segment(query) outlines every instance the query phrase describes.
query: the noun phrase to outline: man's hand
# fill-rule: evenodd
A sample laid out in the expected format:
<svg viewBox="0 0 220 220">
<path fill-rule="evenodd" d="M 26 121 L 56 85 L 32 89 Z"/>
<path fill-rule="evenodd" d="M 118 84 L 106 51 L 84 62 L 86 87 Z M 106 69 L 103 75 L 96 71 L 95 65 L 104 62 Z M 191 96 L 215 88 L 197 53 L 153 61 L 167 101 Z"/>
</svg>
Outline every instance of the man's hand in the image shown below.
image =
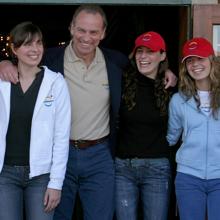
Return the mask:
<svg viewBox="0 0 220 220">
<path fill-rule="evenodd" d="M 175 87 L 177 83 L 177 78 L 174 73 L 170 70 L 168 70 L 170 69 L 166 70 L 165 75 L 165 89 L 169 88 L 170 87 Z"/>
<path fill-rule="evenodd" d="M 18 72 L 17 67 L 10 62 L 11 61 L 5 60 L 0 62 L 0 79 L 4 81 L 8 81 L 14 83 L 15 85 L 18 81 Z"/>
<path fill-rule="evenodd" d="M 44 202 L 45 209 L 44 210 L 45 212 L 49 212 L 56 208 L 60 201 L 61 195 L 61 190 L 59 190 L 47 188 L 46 193 L 45 191 Z"/>
</svg>

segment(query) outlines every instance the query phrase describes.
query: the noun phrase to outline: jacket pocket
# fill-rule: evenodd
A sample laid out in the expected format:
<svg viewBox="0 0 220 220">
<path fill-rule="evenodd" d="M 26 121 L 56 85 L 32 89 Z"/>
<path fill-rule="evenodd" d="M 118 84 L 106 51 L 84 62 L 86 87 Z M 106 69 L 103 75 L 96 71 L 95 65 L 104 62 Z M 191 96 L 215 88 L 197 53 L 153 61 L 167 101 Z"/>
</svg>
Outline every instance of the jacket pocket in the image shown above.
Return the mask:
<svg viewBox="0 0 220 220">
<path fill-rule="evenodd" d="M 43 163 L 43 161 L 46 163 L 50 162 L 52 157 L 53 141 L 53 125 L 46 121 L 38 121 L 40 122 L 35 122 L 32 128 L 31 137 L 31 158 L 34 160 L 42 160 L 42 164 Z"/>
<path fill-rule="evenodd" d="M 212 130 L 214 131 L 210 131 L 210 137 L 209 139 L 207 152 L 208 156 L 208 164 L 211 166 L 218 166 L 220 169 L 220 130 Z"/>
<path fill-rule="evenodd" d="M 188 131 L 186 138 L 185 138 L 183 143 L 178 150 L 176 156 L 176 161 L 179 163 L 184 164 L 191 167 L 198 167 L 199 169 L 199 166 L 203 165 L 206 158 L 206 151 L 205 147 L 206 143 L 206 140 L 201 137 L 201 131 L 199 128 L 198 130 L 194 129 L 195 130 Z"/>
</svg>

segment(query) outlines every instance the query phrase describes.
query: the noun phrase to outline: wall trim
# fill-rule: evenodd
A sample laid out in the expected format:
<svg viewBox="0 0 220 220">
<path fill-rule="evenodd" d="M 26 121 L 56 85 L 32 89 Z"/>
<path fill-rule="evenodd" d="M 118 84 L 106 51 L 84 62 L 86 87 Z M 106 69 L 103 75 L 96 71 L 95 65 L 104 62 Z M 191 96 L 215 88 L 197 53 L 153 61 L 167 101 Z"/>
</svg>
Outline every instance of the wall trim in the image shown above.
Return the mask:
<svg viewBox="0 0 220 220">
<path fill-rule="evenodd" d="M 83 3 L 92 4 L 98 4 L 107 5 L 111 4 L 118 5 L 125 5 L 123 4 L 132 5 L 145 5 L 149 4 L 154 5 L 188 5 L 192 3 L 192 0 L 162 0 L 164 1 L 158 0 L 0 0 L 0 4 L 4 3 L 4 4 L 8 3 L 6 4 L 60 4 L 64 5 L 65 4 L 76 5 L 85 4 Z"/>
</svg>

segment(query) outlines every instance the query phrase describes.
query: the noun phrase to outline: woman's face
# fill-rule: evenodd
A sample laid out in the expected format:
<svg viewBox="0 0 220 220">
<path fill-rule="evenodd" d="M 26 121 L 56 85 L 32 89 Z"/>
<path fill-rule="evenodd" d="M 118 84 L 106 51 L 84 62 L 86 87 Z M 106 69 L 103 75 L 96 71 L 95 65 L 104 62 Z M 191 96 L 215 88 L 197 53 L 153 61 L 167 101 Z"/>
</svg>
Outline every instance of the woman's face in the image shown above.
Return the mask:
<svg viewBox="0 0 220 220">
<path fill-rule="evenodd" d="M 209 77 L 211 69 L 211 63 L 209 58 L 201 58 L 193 56 L 188 58 L 187 58 L 185 62 L 187 70 L 190 76 L 195 80 L 197 85 L 200 84 L 207 84 L 208 86 L 210 79 L 209 81 Z"/>
<path fill-rule="evenodd" d="M 25 66 L 33 67 L 38 66 L 42 58 L 44 49 L 42 40 L 41 40 L 39 36 L 37 36 L 30 42 L 28 42 L 24 41 L 24 42 L 20 47 L 16 48 L 15 49 L 12 45 L 12 50 L 15 55 L 17 56 L 18 62 L 20 64 L 27 65 Z"/>
<path fill-rule="evenodd" d="M 138 48 L 137 49 L 135 55 L 135 59 L 138 70 L 140 73 L 150 78 L 155 79 L 157 74 L 159 65 L 161 61 L 164 61 L 166 57 L 166 53 L 164 52 L 161 53 L 160 51 L 154 52 L 148 48 L 143 46 Z"/>
</svg>

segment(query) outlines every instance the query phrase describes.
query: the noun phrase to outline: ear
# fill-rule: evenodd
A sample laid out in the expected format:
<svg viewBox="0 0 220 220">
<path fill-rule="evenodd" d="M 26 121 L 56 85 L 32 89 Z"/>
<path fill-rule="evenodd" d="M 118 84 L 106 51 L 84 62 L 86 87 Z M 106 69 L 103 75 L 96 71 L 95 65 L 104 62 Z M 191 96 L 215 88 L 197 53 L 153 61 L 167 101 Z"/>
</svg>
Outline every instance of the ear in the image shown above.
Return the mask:
<svg viewBox="0 0 220 220">
<path fill-rule="evenodd" d="M 72 37 L 74 33 L 74 24 L 73 26 L 72 21 L 70 25 L 69 26 L 69 30 Z"/>
<path fill-rule="evenodd" d="M 102 33 L 101 35 L 101 39 L 102 41 L 105 37 L 106 32 L 106 28 L 105 28 Z"/>
<path fill-rule="evenodd" d="M 166 58 L 166 52 L 165 51 L 161 53 L 161 59 L 160 60 L 161 62 L 165 60 Z"/>
<path fill-rule="evenodd" d="M 17 55 L 17 51 L 16 53 L 17 50 L 14 46 L 14 44 L 12 42 L 10 46 L 11 47 L 11 51 L 15 54 L 13 55 Z"/>
</svg>

